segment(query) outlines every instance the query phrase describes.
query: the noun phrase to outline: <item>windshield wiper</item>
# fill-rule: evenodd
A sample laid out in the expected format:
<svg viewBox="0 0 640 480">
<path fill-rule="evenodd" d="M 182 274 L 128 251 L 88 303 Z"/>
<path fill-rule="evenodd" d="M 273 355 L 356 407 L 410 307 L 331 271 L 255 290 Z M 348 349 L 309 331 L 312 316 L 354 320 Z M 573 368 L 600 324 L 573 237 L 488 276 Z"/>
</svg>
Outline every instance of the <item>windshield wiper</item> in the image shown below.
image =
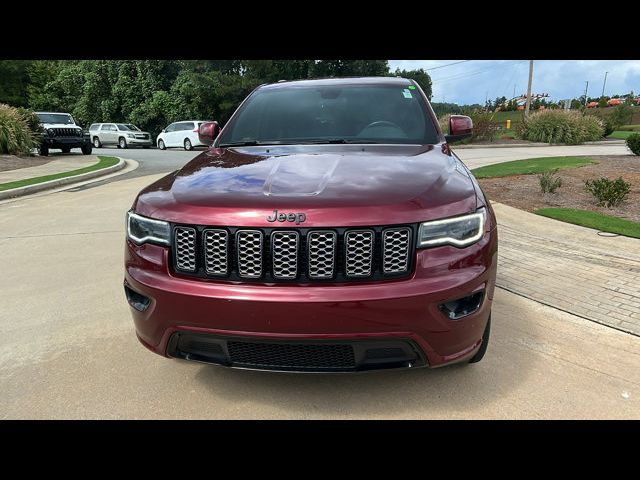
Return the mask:
<svg viewBox="0 0 640 480">
<path fill-rule="evenodd" d="M 251 141 L 233 142 L 221 144 L 220 143 L 219 147 L 223 148 L 239 146 L 252 146 L 261 145 L 261 143 L 255 140 L 249 140 Z"/>
<path fill-rule="evenodd" d="M 353 140 L 349 140 L 341 138 L 336 138 L 334 139 L 322 139 L 302 141 L 296 142 L 296 144 L 375 144 L 380 142 L 372 141 L 366 141 L 354 139 Z"/>
</svg>

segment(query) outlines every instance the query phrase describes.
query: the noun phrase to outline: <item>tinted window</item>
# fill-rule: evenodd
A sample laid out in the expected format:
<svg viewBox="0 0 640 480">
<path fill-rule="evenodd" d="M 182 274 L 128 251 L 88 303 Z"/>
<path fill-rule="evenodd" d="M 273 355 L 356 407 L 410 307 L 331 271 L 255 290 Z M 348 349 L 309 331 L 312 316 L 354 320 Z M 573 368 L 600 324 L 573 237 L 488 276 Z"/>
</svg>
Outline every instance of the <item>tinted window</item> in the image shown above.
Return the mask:
<svg viewBox="0 0 640 480">
<path fill-rule="evenodd" d="M 133 125 L 131 124 L 117 124 L 118 129 L 122 131 L 139 131 L 139 129 Z"/>
<path fill-rule="evenodd" d="M 165 132 L 173 132 L 175 130 L 176 124 L 170 124 L 170 125 L 166 127 Z"/>
<path fill-rule="evenodd" d="M 100 126 L 100 124 L 93 124 L 90 126 L 90 130 L 98 130 Z"/>
<path fill-rule="evenodd" d="M 353 85 L 309 86 L 291 85 L 293 86 L 259 90 L 248 99 L 219 140 L 219 144 L 249 141 L 293 143 L 312 141 L 344 140 L 356 143 L 361 142 L 430 144 L 438 142 L 436 130 L 426 108 L 426 103 L 416 89 L 409 89 L 407 85 Z"/>
<path fill-rule="evenodd" d="M 189 130 L 193 130 L 194 129 L 194 125 L 193 122 L 180 122 L 182 123 L 178 123 L 177 126 L 176 130 L 183 131 Z"/>
</svg>

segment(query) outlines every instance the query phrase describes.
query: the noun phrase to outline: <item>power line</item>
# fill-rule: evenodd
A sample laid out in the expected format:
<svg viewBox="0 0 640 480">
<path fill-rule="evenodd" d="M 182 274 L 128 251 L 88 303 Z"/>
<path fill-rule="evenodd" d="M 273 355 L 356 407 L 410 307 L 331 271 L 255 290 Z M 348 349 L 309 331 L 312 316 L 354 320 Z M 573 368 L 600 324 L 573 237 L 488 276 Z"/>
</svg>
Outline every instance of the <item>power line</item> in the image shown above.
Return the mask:
<svg viewBox="0 0 640 480">
<path fill-rule="evenodd" d="M 460 61 L 435 67 L 425 69 L 426 71 L 433 70 L 450 66 L 463 63 L 470 61 L 471 60 L 463 60 L 465 61 Z"/>
</svg>

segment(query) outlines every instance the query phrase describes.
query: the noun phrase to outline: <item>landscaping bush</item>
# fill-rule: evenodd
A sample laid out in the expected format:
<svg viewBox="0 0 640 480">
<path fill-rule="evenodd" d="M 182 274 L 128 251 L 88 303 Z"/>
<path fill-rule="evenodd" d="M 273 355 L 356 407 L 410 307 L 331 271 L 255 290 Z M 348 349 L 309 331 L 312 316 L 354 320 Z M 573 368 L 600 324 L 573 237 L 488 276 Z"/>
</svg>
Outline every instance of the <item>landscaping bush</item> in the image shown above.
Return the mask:
<svg viewBox="0 0 640 480">
<path fill-rule="evenodd" d="M 538 175 L 538 178 L 542 194 L 543 193 L 555 193 L 557 188 L 561 187 L 562 183 L 562 179 L 555 174 L 558 172 L 558 169 L 554 169 L 554 170 L 542 173 L 543 174 Z"/>
<path fill-rule="evenodd" d="M 639 133 L 635 133 L 631 135 L 626 139 L 626 144 L 629 149 L 636 155 L 640 155 L 640 135 Z"/>
<path fill-rule="evenodd" d="M 621 126 L 631 123 L 632 118 L 634 110 L 632 106 L 623 104 L 621 104 L 614 107 L 611 113 L 608 117 L 609 121 L 614 125 L 616 129 Z"/>
<path fill-rule="evenodd" d="M 620 177 L 615 180 L 612 180 L 602 176 L 600 179 L 594 180 L 589 180 L 585 181 L 585 189 L 593 195 L 598 201 L 598 205 L 601 205 L 607 208 L 618 205 L 626 199 L 630 191 L 630 184 Z"/>
<path fill-rule="evenodd" d="M 22 113 L 17 109 L 5 104 L 0 104 L 0 154 L 23 155 L 28 155 L 38 144 L 38 133 L 31 130 L 29 123 L 33 120 L 26 113 Z"/>
<path fill-rule="evenodd" d="M 518 127 L 518 135 L 521 139 L 537 142 L 573 144 L 579 144 L 586 141 L 594 141 L 602 138 L 605 128 L 602 121 L 593 115 L 585 115 L 581 113 L 561 110 L 546 110 L 533 113 L 528 118 L 524 118 Z"/>
<path fill-rule="evenodd" d="M 440 126 L 441 129 L 444 135 L 447 135 L 449 132 L 449 120 L 451 116 L 451 114 L 446 114 L 444 115 L 438 119 Z"/>
<path fill-rule="evenodd" d="M 465 114 L 471 117 L 473 124 L 473 134 L 470 140 L 471 142 L 476 141 L 493 141 L 497 138 L 498 130 L 493 118 L 494 114 L 490 112 L 470 112 Z"/>
</svg>

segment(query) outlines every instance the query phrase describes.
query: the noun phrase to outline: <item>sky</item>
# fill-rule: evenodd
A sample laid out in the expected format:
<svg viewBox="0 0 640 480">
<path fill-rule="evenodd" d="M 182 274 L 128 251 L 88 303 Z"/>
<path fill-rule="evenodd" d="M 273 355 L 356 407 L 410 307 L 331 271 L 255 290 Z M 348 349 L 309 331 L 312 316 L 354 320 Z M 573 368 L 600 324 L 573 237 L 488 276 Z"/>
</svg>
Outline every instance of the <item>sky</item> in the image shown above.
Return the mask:
<svg viewBox="0 0 640 480">
<path fill-rule="evenodd" d="M 529 60 L 390 60 L 389 64 L 393 72 L 397 68 L 409 70 L 423 68 L 431 75 L 433 86 L 432 102 L 447 102 L 461 104 L 484 104 L 487 97 L 492 100 L 503 95 L 508 98 L 526 93 L 528 80 Z M 602 93 L 605 72 L 609 72 L 607 76 L 604 94 L 609 96 L 628 93 L 633 90 L 635 94 L 640 94 L 640 60 L 535 60 L 534 64 L 532 93 L 549 93 L 549 99 L 555 101 L 567 98 L 577 98 L 585 93 L 586 80 L 588 83 L 588 97 L 599 97 Z"/>
</svg>

